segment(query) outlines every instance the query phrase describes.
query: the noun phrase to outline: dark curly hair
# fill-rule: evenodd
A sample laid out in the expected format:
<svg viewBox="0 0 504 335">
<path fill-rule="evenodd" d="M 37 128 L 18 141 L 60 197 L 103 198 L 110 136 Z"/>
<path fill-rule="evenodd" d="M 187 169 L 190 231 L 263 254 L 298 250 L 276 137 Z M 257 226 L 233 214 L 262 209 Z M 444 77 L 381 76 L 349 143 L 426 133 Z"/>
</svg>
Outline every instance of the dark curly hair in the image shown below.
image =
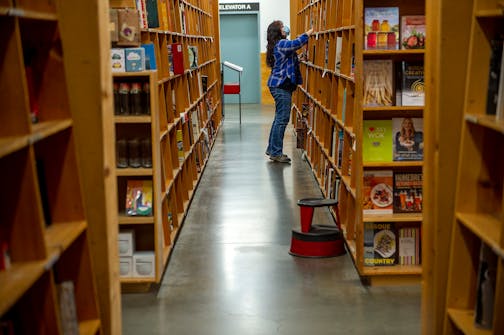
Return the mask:
<svg viewBox="0 0 504 335">
<path fill-rule="evenodd" d="M 266 61 L 267 65 L 271 68 L 274 66 L 275 59 L 274 58 L 274 48 L 278 41 L 283 38 L 282 31 L 283 26 L 283 22 L 279 20 L 275 20 L 268 26 L 267 33 L 267 42 L 268 42 L 267 46 Z"/>
</svg>

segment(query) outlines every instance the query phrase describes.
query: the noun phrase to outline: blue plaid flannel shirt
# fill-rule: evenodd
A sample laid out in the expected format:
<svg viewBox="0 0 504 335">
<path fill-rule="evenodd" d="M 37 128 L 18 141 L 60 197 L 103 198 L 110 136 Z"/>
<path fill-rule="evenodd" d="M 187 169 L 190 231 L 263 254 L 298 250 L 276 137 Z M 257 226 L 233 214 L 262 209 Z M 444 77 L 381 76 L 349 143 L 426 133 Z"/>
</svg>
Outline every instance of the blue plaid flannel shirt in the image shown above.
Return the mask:
<svg viewBox="0 0 504 335">
<path fill-rule="evenodd" d="M 274 47 L 274 54 L 275 62 L 267 83 L 268 87 L 278 87 L 288 78 L 295 84 L 302 84 L 302 78 L 299 72 L 297 55 L 296 51 L 308 42 L 308 35 L 304 33 L 292 41 L 285 39 L 280 40 Z"/>
</svg>

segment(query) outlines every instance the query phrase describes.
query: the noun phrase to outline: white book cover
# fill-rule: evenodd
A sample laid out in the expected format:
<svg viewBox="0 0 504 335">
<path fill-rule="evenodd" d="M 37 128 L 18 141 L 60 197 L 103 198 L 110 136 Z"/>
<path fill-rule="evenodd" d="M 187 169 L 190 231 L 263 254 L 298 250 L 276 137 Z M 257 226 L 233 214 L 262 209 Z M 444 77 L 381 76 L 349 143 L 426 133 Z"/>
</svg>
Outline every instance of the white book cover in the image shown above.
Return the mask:
<svg viewBox="0 0 504 335">
<path fill-rule="evenodd" d="M 336 37 L 336 46 L 335 65 L 335 71 L 338 75 L 340 73 L 341 69 L 341 62 L 342 44 L 342 38 L 343 37 L 340 36 Z"/>
</svg>

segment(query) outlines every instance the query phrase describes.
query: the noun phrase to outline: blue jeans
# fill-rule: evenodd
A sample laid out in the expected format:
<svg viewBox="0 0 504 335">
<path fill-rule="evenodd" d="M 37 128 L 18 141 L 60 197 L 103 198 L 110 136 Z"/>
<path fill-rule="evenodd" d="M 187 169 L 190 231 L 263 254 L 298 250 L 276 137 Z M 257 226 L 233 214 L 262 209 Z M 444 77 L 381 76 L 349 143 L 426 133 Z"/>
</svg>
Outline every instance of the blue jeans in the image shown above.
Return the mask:
<svg viewBox="0 0 504 335">
<path fill-rule="evenodd" d="M 285 130 L 290 118 L 292 99 L 292 92 L 276 87 L 268 87 L 275 101 L 275 115 L 270 132 L 268 146 L 266 152 L 270 154 L 270 156 L 279 156 L 283 154 L 283 142 Z"/>
</svg>

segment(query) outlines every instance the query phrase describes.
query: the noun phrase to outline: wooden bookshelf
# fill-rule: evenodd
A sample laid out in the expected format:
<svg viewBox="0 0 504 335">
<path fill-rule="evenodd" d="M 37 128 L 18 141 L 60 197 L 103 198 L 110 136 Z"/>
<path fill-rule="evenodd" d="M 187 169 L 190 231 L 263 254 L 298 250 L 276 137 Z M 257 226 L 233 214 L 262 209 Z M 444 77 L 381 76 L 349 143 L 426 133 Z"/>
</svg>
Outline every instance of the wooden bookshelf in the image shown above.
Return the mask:
<svg viewBox="0 0 504 335">
<path fill-rule="evenodd" d="M 500 334 L 504 332 L 504 322 L 501 316 L 504 309 L 504 239 L 502 231 L 504 226 L 503 190 L 504 168 L 503 152 L 504 136 L 502 121 L 486 113 L 489 69 L 491 50 L 491 40 L 504 32 L 502 3 L 496 0 L 485 1 L 477 0 L 462 4 L 455 1 L 444 0 L 440 1 L 427 1 L 427 19 L 434 24 L 429 26 L 428 36 L 432 36 L 432 48 L 426 51 L 428 94 L 431 98 L 426 107 L 426 140 L 425 145 L 426 163 L 424 167 L 425 183 L 430 186 L 426 190 L 425 216 L 424 285 L 422 300 L 422 334 Z M 477 326 L 475 314 L 478 297 L 478 284 L 480 249 L 484 242 L 497 259 L 497 273 L 493 309 L 493 322 L 487 330 Z M 458 11 L 455 20 L 450 8 L 456 7 Z"/>
<path fill-rule="evenodd" d="M 123 292 L 146 291 L 149 286 L 160 282 L 178 234 L 183 223 L 221 123 L 221 89 L 220 74 L 218 1 L 203 2 L 199 1 L 171 0 L 166 2 L 168 9 L 168 29 L 164 27 L 153 27 L 141 30 L 141 44 L 154 43 L 157 69 L 153 71 L 113 73 L 114 82 L 132 82 L 148 76 L 150 85 L 150 116 L 115 115 L 116 138 L 129 137 L 144 137 L 148 134 L 152 140 L 153 168 L 116 168 L 118 188 L 119 229 L 134 230 L 136 244 L 142 246 L 142 251 L 153 251 L 155 256 L 155 277 L 148 278 L 121 277 Z M 133 217 L 124 215 L 126 183 L 130 179 L 146 179 L 153 180 L 153 215 L 145 217 Z M 183 51 L 183 73 L 173 74 L 167 48 L 174 43 L 181 43 Z M 198 46 L 198 65 L 191 68 L 188 60 L 188 46 Z M 180 22 L 179 7 L 185 10 L 185 25 Z M 206 90 L 202 87 L 201 76 L 207 76 Z"/>
<path fill-rule="evenodd" d="M 70 281 L 74 284 L 74 301 L 77 312 L 77 322 L 83 334 L 105 333 L 102 320 L 119 317 L 106 308 L 100 313 L 96 282 L 97 274 L 91 264 L 96 263 L 108 273 L 107 262 L 94 258 L 89 246 L 97 222 L 88 216 L 83 185 L 84 176 L 95 172 L 80 164 L 81 147 L 80 131 L 95 132 L 81 123 L 81 110 L 74 108 L 76 90 L 70 78 L 78 64 L 67 48 L 71 43 L 67 39 L 83 26 L 91 27 L 88 31 L 99 28 L 95 21 L 78 22 L 78 29 L 60 18 L 72 16 L 75 8 L 70 9 L 61 1 L 42 2 L 21 0 L 14 5 L 12 1 L 3 1 L 0 10 L 0 26 L 3 32 L 0 38 L 0 56 L 3 60 L 0 72 L 0 103 L 2 128 L 0 132 L 0 180 L 7 189 L 15 190 L 16 196 L 7 191 L 0 197 L 3 216 L 0 226 L 0 244 L 8 246 L 12 267 L 0 271 L 0 320 L 13 323 L 14 333 L 39 334 L 61 334 L 61 322 L 57 287 L 60 283 Z M 103 148 L 87 144 L 95 155 L 103 154 Z M 39 111 L 38 122 L 32 124 L 32 110 Z M 103 214 L 100 209 L 92 208 L 96 213 Z M 90 33 L 89 40 L 98 37 Z M 100 83 L 95 81 L 94 86 L 101 88 Z M 86 119 L 90 117 L 86 109 Z"/>
<path fill-rule="evenodd" d="M 295 20 L 294 34 L 298 35 L 307 30 L 313 21 L 315 33 L 310 37 L 307 49 L 308 58 L 300 65 L 304 83 L 295 93 L 293 99 L 293 120 L 298 127 L 303 121 L 308 129 L 304 147 L 310 164 L 325 197 L 334 197 L 332 185 L 337 185 L 339 196 L 339 214 L 347 246 L 363 282 L 367 284 L 407 284 L 420 282 L 422 271 L 421 265 L 366 266 L 364 260 L 364 222 L 392 223 L 398 231 L 401 227 L 422 229 L 422 213 L 409 214 L 363 215 L 363 181 L 364 171 L 389 170 L 396 172 L 422 172 L 423 161 L 365 162 L 363 155 L 363 124 L 365 120 L 383 120 L 401 117 L 423 118 L 424 106 L 395 106 L 369 107 L 363 106 L 363 64 L 364 60 L 389 59 L 396 63 L 409 60 L 422 61 L 426 50 L 365 50 L 364 45 L 364 7 L 399 7 L 399 20 L 404 15 L 425 15 L 424 0 L 408 1 L 399 0 L 379 1 L 372 0 L 308 1 L 291 1 L 291 21 Z M 339 43 L 341 47 L 341 63 L 336 65 Z M 331 175 L 339 177 L 340 182 L 336 184 L 327 178 Z"/>
</svg>

